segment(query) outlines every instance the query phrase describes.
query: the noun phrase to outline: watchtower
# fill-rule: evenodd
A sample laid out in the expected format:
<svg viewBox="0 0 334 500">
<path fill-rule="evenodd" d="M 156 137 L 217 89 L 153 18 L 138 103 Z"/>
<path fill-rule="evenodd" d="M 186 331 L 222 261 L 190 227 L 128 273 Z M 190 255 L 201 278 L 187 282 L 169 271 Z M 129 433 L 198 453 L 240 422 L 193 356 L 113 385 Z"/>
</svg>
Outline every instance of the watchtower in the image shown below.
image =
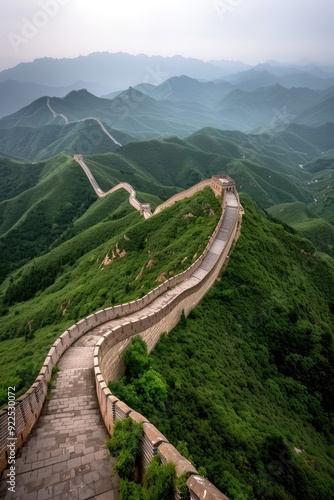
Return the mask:
<svg viewBox="0 0 334 500">
<path fill-rule="evenodd" d="M 213 176 L 211 179 L 211 187 L 216 194 L 222 197 L 223 197 L 225 191 L 226 192 L 236 192 L 236 187 L 235 182 L 233 179 L 226 175 L 216 175 L 218 176 Z"/>
</svg>

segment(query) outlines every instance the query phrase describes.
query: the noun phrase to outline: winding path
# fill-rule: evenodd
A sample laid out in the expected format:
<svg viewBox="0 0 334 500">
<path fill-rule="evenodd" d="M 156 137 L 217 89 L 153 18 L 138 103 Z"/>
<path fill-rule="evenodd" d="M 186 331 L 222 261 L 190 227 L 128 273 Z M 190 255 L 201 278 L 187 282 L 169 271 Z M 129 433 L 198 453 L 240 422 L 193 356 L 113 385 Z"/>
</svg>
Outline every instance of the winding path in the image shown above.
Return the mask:
<svg viewBox="0 0 334 500">
<path fill-rule="evenodd" d="M 47 400 L 38 421 L 26 442 L 18 453 L 16 463 L 16 490 L 14 494 L 7 490 L 6 470 L 0 485 L 0 498 L 23 500 L 41 500 L 51 498 L 57 500 L 75 499 L 118 500 L 118 480 L 113 474 L 113 459 L 108 456 L 105 445 L 107 432 L 101 417 L 95 389 L 93 355 L 95 346 L 101 337 L 116 327 L 126 324 L 138 322 L 143 316 L 154 315 L 168 304 L 172 304 L 180 294 L 201 282 L 213 268 L 223 253 L 229 237 L 239 215 L 239 204 L 237 194 L 233 192 L 227 192 L 224 214 L 208 252 L 198 268 L 182 282 L 161 294 L 148 305 L 131 314 L 111 320 L 92 328 L 67 349 L 58 362 L 61 371 L 55 376 L 55 386 L 51 391 L 51 398 Z M 95 178 L 86 172 L 94 188 Z M 136 194 L 130 191 L 130 198 Z"/>
<path fill-rule="evenodd" d="M 70 123 L 78 123 L 90 120 L 96 121 L 102 130 L 105 135 L 113 141 L 113 143 L 121 147 L 122 147 L 122 144 L 115 139 L 107 130 L 100 118 L 92 117 L 87 117 L 83 119 L 79 120 L 69 121 L 69 120 L 64 114 L 58 113 L 53 109 L 50 102 L 50 98 L 48 96 L 47 101 L 47 105 L 54 118 L 56 118 L 59 116 L 63 119 L 64 119 L 66 125 Z"/>
<path fill-rule="evenodd" d="M 134 208 L 142 213 L 146 219 L 152 216 L 151 208 L 150 204 L 146 203 L 144 204 L 138 201 L 136 197 L 136 192 L 132 186 L 128 183 L 124 182 L 118 184 L 111 189 L 109 191 L 105 192 L 101 189 L 94 176 L 81 155 L 74 155 L 74 160 L 81 166 L 90 182 L 96 194 L 100 199 L 120 189 L 125 189 L 129 194 L 129 202 Z"/>
<path fill-rule="evenodd" d="M 101 189 L 94 176 L 84 159 L 82 155 L 74 155 L 73 158 L 82 168 L 91 184 L 96 194 L 100 199 L 120 189 L 125 189 L 129 194 L 129 203 L 137 210 L 141 212 L 146 219 L 159 213 L 166 208 L 183 199 L 191 197 L 198 192 L 206 187 L 211 185 L 211 179 L 205 179 L 193 186 L 176 194 L 158 206 L 156 208 L 152 214 L 150 203 L 140 203 L 136 197 L 136 192 L 130 184 L 125 182 L 121 182 L 106 192 Z"/>
<path fill-rule="evenodd" d="M 52 114 L 54 118 L 57 118 L 59 116 L 64 119 L 65 123 L 68 124 L 69 122 L 68 118 L 63 114 L 57 113 L 51 106 L 50 102 L 50 98 L 48 96 L 47 101 L 47 105 Z"/>
</svg>

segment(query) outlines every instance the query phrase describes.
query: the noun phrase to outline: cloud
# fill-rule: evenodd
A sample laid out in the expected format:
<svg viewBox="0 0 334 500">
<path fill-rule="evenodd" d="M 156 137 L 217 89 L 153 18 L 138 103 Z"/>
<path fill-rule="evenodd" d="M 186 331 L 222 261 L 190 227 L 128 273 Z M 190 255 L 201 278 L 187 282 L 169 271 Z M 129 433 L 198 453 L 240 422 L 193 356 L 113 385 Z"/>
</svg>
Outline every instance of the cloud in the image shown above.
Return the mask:
<svg viewBox="0 0 334 500">
<path fill-rule="evenodd" d="M 255 63 L 274 58 L 284 61 L 289 61 L 307 58 L 318 60 L 333 60 L 334 37 L 331 22 L 334 16 L 334 2 L 330 0 L 319 0 L 313 3 L 302 0 L 219 0 L 168 0 L 124 0 L 120 1 L 110 0 L 27 0 L 4 0 L 1 7 L 0 44 L 2 58 L 19 57 L 23 60 L 46 56 L 59 57 L 71 57 L 96 51 L 106 51 L 171 55 L 178 54 L 206 59 L 240 59 L 246 62 Z M 38 24 L 38 13 L 45 11 L 47 5 L 51 8 L 56 5 L 57 15 L 50 15 L 44 26 L 40 15 L 38 33 L 20 45 L 20 54 L 15 54 L 8 37 L 9 32 L 21 35 L 25 20 Z"/>
</svg>

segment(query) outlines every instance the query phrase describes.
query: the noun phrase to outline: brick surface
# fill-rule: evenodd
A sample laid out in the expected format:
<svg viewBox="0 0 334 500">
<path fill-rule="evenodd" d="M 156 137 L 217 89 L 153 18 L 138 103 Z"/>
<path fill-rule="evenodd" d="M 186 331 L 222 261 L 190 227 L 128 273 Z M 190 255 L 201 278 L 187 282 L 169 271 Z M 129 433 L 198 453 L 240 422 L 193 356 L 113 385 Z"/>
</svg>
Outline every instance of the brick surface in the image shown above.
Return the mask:
<svg viewBox="0 0 334 500">
<path fill-rule="evenodd" d="M 0 498 L 14 498 L 19 500 L 34 499 L 40 500 L 52 498 L 85 500 L 89 498 L 119 500 L 118 480 L 113 473 L 113 460 L 108 456 L 105 445 L 107 433 L 101 418 L 95 388 L 93 362 L 94 348 L 100 337 L 121 324 L 126 335 L 119 341 L 110 346 L 106 340 L 107 353 L 101 363 L 101 373 L 105 373 L 108 380 L 118 377 L 122 372 L 121 355 L 135 333 L 132 328 L 137 328 L 148 345 L 149 351 L 153 348 L 163 332 L 168 331 L 178 322 L 182 308 L 187 313 L 198 303 L 212 285 L 219 271 L 219 268 L 201 284 L 201 280 L 205 277 L 218 261 L 226 258 L 228 250 L 223 249 L 237 217 L 238 205 L 234 206 L 232 193 L 227 193 L 226 197 L 228 202 L 225 211 L 224 220 L 207 255 L 201 261 L 197 270 L 187 275 L 187 279 L 158 296 L 149 304 L 138 311 L 104 323 L 94 328 L 80 337 L 63 355 L 58 363 L 60 371 L 56 376 L 50 399 L 46 401 L 38 422 L 18 455 L 16 486 L 16 494 L 7 492 L 6 470 L 0 483 Z M 87 328 L 84 320 L 80 326 L 70 327 L 76 336 L 81 327 Z M 116 414 L 125 410 L 120 407 L 120 403 L 116 403 Z"/>
<path fill-rule="evenodd" d="M 45 404 L 40 417 L 26 443 L 20 451 L 17 458 L 16 494 L 7 491 L 5 470 L 0 486 L 0 499 L 35 500 L 45 500 L 52 498 L 84 500 L 104 496 L 110 499 L 118 500 L 118 480 L 113 474 L 113 459 L 109 457 L 105 445 L 107 433 L 100 415 L 95 389 L 93 373 L 93 350 L 101 334 L 88 332 L 63 354 L 58 364 L 60 369 L 55 378 L 55 385 L 51 392 L 51 398 Z"/>
</svg>

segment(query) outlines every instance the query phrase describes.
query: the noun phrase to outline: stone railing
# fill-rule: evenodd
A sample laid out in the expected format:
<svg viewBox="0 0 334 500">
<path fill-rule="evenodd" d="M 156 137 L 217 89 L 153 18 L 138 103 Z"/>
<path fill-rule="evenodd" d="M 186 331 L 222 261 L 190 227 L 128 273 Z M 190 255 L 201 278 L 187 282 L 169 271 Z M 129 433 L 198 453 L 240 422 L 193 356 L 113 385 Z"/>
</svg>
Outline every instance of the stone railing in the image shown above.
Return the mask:
<svg viewBox="0 0 334 500">
<path fill-rule="evenodd" d="M 202 255 L 188 268 L 183 272 L 169 279 L 151 291 L 141 299 L 99 311 L 78 322 L 63 333 L 53 344 L 34 383 L 27 392 L 16 400 L 16 451 L 20 449 L 26 440 L 37 421 L 41 412 L 45 399 L 47 393 L 48 385 L 52 375 L 52 369 L 56 365 L 63 354 L 78 338 L 86 333 L 93 328 L 106 322 L 121 316 L 125 316 L 138 311 L 149 304 L 166 291 L 187 279 L 201 264 L 209 250 L 210 246 L 218 231 L 222 220 L 223 213 Z M 0 409 L 0 472 L 6 469 L 8 458 L 8 425 L 7 421 L 8 407 Z"/>
<path fill-rule="evenodd" d="M 109 377 L 119 377 L 122 373 L 121 354 L 135 334 L 141 333 L 150 351 L 159 339 L 162 333 L 169 331 L 178 323 L 182 309 L 187 314 L 201 299 L 213 284 L 226 258 L 238 231 L 240 220 L 237 216 L 224 249 L 214 266 L 200 282 L 190 289 L 185 290 L 170 303 L 166 304 L 154 317 L 143 317 L 136 323 L 126 323 L 102 337 L 95 350 L 94 357 L 94 366 L 98 399 L 102 416 L 108 431 L 112 430 L 114 421 L 118 418 L 131 417 L 144 422 L 145 433 L 142 445 L 142 463 L 143 471 L 155 453 L 159 453 L 163 461 L 174 461 L 178 475 L 185 473 L 192 475 L 187 482 L 192 499 L 225 499 L 227 498 L 205 479 L 200 477 L 194 468 L 168 441 L 162 434 L 142 416 L 134 411 L 111 394 L 104 380 L 109 380 L 106 372 L 109 368 Z M 171 288 L 185 281 L 200 267 L 220 229 L 224 216 L 224 211 L 201 256 L 185 271 L 169 279 L 140 299 L 96 312 L 75 324 L 63 333 L 53 344 L 34 383 L 27 392 L 16 400 L 16 452 L 21 448 L 39 418 L 46 396 L 53 369 L 65 351 L 83 335 L 93 328 L 113 319 L 126 316 L 142 309 Z M 6 468 L 8 461 L 8 407 L 0 410 L 0 473 Z M 115 356 L 115 362 L 111 371 L 110 362 Z M 240 212 L 239 195 L 235 193 L 239 206 Z M 226 197 L 222 202 L 224 208 L 226 207 Z M 108 343 L 111 354 L 107 355 Z M 203 188 L 208 183 L 203 183 Z"/>
<path fill-rule="evenodd" d="M 102 417 L 108 432 L 112 433 L 114 424 L 117 419 L 132 418 L 137 421 L 143 422 L 144 434 L 141 445 L 141 468 L 144 472 L 154 455 L 159 454 L 163 463 L 173 461 L 176 466 L 176 472 L 178 476 L 185 474 L 189 476 L 187 484 L 191 499 L 227 499 L 224 495 L 205 479 L 199 476 L 192 464 L 181 455 L 156 428 L 143 417 L 113 395 L 106 384 L 111 380 L 119 379 L 124 370 L 122 359 L 122 354 L 134 336 L 140 334 L 147 344 L 149 351 L 153 349 L 162 334 L 171 330 L 179 321 L 182 311 L 187 315 L 200 301 L 215 281 L 228 255 L 239 229 L 239 210 L 238 208 L 233 225 L 223 250 L 213 266 L 200 281 L 182 290 L 163 305 L 159 310 L 140 318 L 136 321 L 125 321 L 122 325 L 114 327 L 99 340 L 94 351 L 94 366 L 97 394 Z M 177 493 L 175 498 L 179 498 Z"/>
<path fill-rule="evenodd" d="M 96 194 L 100 199 L 120 189 L 126 190 L 129 194 L 129 203 L 137 210 L 146 218 L 152 217 L 151 207 L 149 203 L 143 203 L 139 202 L 136 196 L 136 192 L 130 184 L 126 182 L 122 182 L 118 184 L 106 192 L 103 191 L 100 187 L 90 169 L 87 165 L 82 156 L 77 154 L 73 156 L 74 160 L 81 166 L 93 188 Z"/>
<path fill-rule="evenodd" d="M 192 187 L 178 193 L 169 198 L 169 199 L 158 206 L 156 208 L 153 213 L 155 215 L 163 210 L 168 207 L 179 201 L 192 196 L 199 191 L 205 188 L 206 187 L 211 187 L 211 179 L 204 179 Z"/>
</svg>

